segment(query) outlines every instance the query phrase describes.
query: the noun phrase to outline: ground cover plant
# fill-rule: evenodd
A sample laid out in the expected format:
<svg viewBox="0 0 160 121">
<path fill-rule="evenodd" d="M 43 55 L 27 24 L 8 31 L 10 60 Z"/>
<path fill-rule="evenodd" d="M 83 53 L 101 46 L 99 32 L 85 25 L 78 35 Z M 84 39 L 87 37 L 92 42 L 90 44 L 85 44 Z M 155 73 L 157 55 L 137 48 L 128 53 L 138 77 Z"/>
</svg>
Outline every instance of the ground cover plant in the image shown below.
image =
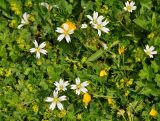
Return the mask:
<svg viewBox="0 0 160 121">
<path fill-rule="evenodd" d="M 160 65 L 160 23 L 160 0 L 136 0 L 132 1 L 122 0 L 0 0 L 0 121 L 77 121 L 75 120 L 89 121 L 160 121 Z"/>
</svg>

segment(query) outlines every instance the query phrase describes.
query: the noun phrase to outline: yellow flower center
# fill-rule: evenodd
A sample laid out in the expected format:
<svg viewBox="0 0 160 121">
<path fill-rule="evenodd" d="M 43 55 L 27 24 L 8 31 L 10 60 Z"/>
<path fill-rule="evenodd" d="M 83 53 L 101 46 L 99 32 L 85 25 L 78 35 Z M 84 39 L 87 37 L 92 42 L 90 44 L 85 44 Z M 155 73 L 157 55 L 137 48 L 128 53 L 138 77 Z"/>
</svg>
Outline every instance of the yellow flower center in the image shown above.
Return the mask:
<svg viewBox="0 0 160 121">
<path fill-rule="evenodd" d="M 107 74 L 105 70 L 101 70 L 100 73 L 100 77 L 106 76 Z"/>
<path fill-rule="evenodd" d="M 88 105 L 88 104 L 91 100 L 91 95 L 87 93 L 86 92 L 83 96 L 83 101 L 86 106 Z"/>
<path fill-rule="evenodd" d="M 124 53 L 126 49 L 125 49 L 123 45 L 122 47 L 118 48 L 118 52 L 120 55 Z"/>
<path fill-rule="evenodd" d="M 63 90 L 64 87 L 65 86 L 61 85 L 59 86 L 60 90 Z"/>
<path fill-rule="evenodd" d="M 153 117 L 155 117 L 159 114 L 158 113 L 154 108 L 152 108 L 149 114 L 150 115 Z"/>
<path fill-rule="evenodd" d="M 109 98 L 107 98 L 109 106 L 110 105 L 114 104 L 113 103 L 113 100 L 110 96 Z"/>
<path fill-rule="evenodd" d="M 58 103 L 59 102 L 59 98 L 53 98 L 53 102 Z"/>
<path fill-rule="evenodd" d="M 125 7 L 128 9 L 126 10 L 132 10 L 132 7 L 130 6 Z"/>
<path fill-rule="evenodd" d="M 81 89 L 82 85 L 81 87 L 81 84 L 77 84 L 77 88 L 80 89 Z"/>
<path fill-rule="evenodd" d="M 36 52 L 40 52 L 40 48 L 36 48 Z"/>
<path fill-rule="evenodd" d="M 62 24 L 63 29 L 64 28 L 64 24 L 67 24 L 68 26 L 69 30 L 73 30 L 73 32 L 76 28 L 75 24 L 69 21 L 67 21 L 67 22 Z"/>
<path fill-rule="evenodd" d="M 150 51 L 146 51 L 147 56 L 148 55 L 151 55 L 151 52 Z"/>
</svg>

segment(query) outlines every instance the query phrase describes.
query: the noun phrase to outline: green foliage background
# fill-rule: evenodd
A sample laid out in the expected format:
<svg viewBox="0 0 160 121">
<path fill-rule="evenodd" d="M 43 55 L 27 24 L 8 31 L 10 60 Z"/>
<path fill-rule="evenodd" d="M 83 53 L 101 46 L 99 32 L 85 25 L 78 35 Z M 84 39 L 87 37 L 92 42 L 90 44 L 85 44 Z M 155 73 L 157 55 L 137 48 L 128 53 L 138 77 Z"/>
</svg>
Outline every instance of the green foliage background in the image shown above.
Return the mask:
<svg viewBox="0 0 160 121">
<path fill-rule="evenodd" d="M 160 0 L 135 0 L 137 9 L 131 13 L 128 13 L 123 10 L 126 0 L 119 1 L 115 0 L 44 0 L 51 5 L 57 5 L 59 8 L 54 7 L 49 13 L 46 8 L 40 6 L 41 0 L 0 0 L 0 121 L 19 121 L 23 120 L 32 121 L 47 120 L 51 121 L 56 120 L 73 121 L 77 120 L 88 121 L 136 121 L 143 120 L 145 121 L 160 120 L 160 115 L 154 118 L 149 115 L 151 108 L 155 107 L 157 111 L 160 111 L 160 55 L 159 57 L 160 49 Z M 61 78 L 67 80 L 71 83 L 74 83 L 77 76 L 82 80 L 91 82 L 88 88 L 89 92 L 92 96 L 92 100 L 86 109 L 82 101 L 82 95 L 78 96 L 69 89 L 64 94 L 70 98 L 63 103 L 65 110 L 61 111 L 55 110 L 53 111 L 49 110 L 49 104 L 44 101 L 46 97 L 51 96 L 55 87 L 53 83 Z M 84 30 L 80 29 L 81 24 L 85 22 L 90 23 L 85 15 L 92 15 L 93 11 L 97 11 L 101 15 L 105 16 L 110 22 L 107 26 L 110 30 L 109 34 L 103 34 L 100 38 L 95 30 L 91 26 Z M 74 22 L 78 28 L 71 37 L 71 44 L 64 41 L 58 43 L 57 39 L 58 34 L 54 30 L 68 20 Z M 32 41 L 36 39 L 40 43 L 45 41 L 47 44 L 46 49 L 48 52 L 47 56 L 42 55 L 40 60 L 36 59 L 34 54 L 30 54 L 29 49 L 34 47 Z M 17 27 L 21 21 L 21 17 L 24 12 L 31 14 L 36 19 L 32 22 L 18 31 Z M 154 46 L 157 53 L 152 60 L 143 52 L 146 44 Z M 17 5 L 20 12 L 19 16 L 10 8 L 13 3 Z M 107 70 L 108 75 L 103 77 L 99 76 L 100 71 L 104 69 Z M 126 48 L 125 53 L 121 55 L 118 52 L 118 48 L 122 46 Z M 116 115 L 120 108 L 125 110 L 124 117 Z M 107 100 L 110 96 L 115 102 L 110 105 Z M 107 43 L 108 49 L 104 50 L 101 43 Z M 131 79 L 134 84 L 127 84 Z M 31 1 L 32 5 L 26 3 Z M 12 25 L 13 20 L 17 21 Z"/>
</svg>

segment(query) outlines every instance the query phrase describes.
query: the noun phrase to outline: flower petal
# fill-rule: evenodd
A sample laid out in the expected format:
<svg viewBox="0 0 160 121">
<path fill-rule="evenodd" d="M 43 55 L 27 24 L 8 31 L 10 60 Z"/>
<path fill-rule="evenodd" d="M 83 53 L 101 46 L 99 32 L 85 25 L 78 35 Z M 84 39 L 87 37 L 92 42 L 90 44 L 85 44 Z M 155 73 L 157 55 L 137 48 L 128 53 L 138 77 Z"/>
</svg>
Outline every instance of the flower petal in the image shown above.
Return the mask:
<svg viewBox="0 0 160 121">
<path fill-rule="evenodd" d="M 33 41 L 35 42 L 33 42 L 36 48 L 38 47 L 38 44 L 36 40 Z"/>
<path fill-rule="evenodd" d="M 89 85 L 90 84 L 86 81 L 80 84 L 84 87 L 85 87 Z"/>
<path fill-rule="evenodd" d="M 51 97 L 47 97 L 45 101 L 48 102 L 52 102 L 53 100 L 53 98 Z"/>
<path fill-rule="evenodd" d="M 98 15 L 98 12 L 94 11 L 93 16 L 93 20 L 97 19 Z"/>
<path fill-rule="evenodd" d="M 76 81 L 77 86 L 79 83 L 80 85 L 80 78 L 78 77 L 75 79 Z"/>
<path fill-rule="evenodd" d="M 79 89 L 77 89 L 76 92 L 77 95 L 80 95 L 81 90 Z"/>
<path fill-rule="evenodd" d="M 63 96 L 59 97 L 59 100 L 62 101 L 66 100 L 66 96 Z"/>
<path fill-rule="evenodd" d="M 92 20 L 94 19 L 89 15 L 87 15 L 87 19 L 88 17 L 91 21 Z"/>
<path fill-rule="evenodd" d="M 47 51 L 43 49 L 40 49 L 40 52 L 45 55 L 47 54 Z"/>
<path fill-rule="evenodd" d="M 65 28 L 63 29 L 67 31 L 69 27 L 68 24 L 64 24 L 63 28 Z"/>
<path fill-rule="evenodd" d="M 65 36 L 65 34 L 63 34 L 59 35 L 59 37 L 57 39 L 59 42 L 62 41 Z"/>
<path fill-rule="evenodd" d="M 59 110 L 62 110 L 63 109 L 63 105 L 59 102 L 58 104 L 57 102 L 57 106 Z"/>
<path fill-rule="evenodd" d="M 77 86 L 75 85 L 71 85 L 71 89 L 77 89 Z"/>
<path fill-rule="evenodd" d="M 64 30 L 62 28 L 58 27 L 57 26 L 56 32 L 60 33 L 64 33 Z"/>
<path fill-rule="evenodd" d="M 101 32 L 102 31 L 98 30 L 98 35 L 101 36 Z"/>
<path fill-rule="evenodd" d="M 88 90 L 87 89 L 83 87 L 82 89 L 81 87 L 81 91 L 84 93 L 88 92 Z"/>
<path fill-rule="evenodd" d="M 38 58 L 40 58 L 40 53 L 38 51 L 36 54 L 36 58 L 40 59 Z"/>
<path fill-rule="evenodd" d="M 32 53 L 36 51 L 36 49 L 35 48 L 31 48 L 30 51 Z"/>
<path fill-rule="evenodd" d="M 68 44 L 71 40 L 69 35 L 68 35 L 65 36 L 65 37 Z"/>
<path fill-rule="evenodd" d="M 103 26 L 101 30 L 106 33 L 110 32 L 109 31 L 109 29 L 105 27 L 104 28 Z"/>
<path fill-rule="evenodd" d="M 56 99 L 58 96 L 58 91 L 54 91 L 53 94 L 53 95 Z"/>
<path fill-rule="evenodd" d="M 19 24 L 17 28 L 19 29 L 24 26 L 24 24 L 20 24 L 20 26 Z"/>
<path fill-rule="evenodd" d="M 52 102 L 49 108 L 52 110 L 54 110 L 56 106 L 56 103 Z"/>
<path fill-rule="evenodd" d="M 42 49 L 43 48 L 46 46 L 46 43 L 44 42 L 40 44 L 39 47 L 40 48 Z"/>
</svg>

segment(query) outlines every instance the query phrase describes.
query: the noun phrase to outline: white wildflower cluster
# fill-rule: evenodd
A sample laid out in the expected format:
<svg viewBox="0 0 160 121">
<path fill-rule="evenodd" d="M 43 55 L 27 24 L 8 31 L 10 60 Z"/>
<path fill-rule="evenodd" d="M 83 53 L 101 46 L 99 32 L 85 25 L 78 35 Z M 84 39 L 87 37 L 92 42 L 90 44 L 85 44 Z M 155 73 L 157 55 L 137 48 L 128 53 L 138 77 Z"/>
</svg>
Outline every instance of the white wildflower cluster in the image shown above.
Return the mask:
<svg viewBox="0 0 160 121">
<path fill-rule="evenodd" d="M 104 20 L 105 17 L 101 15 L 102 16 L 98 16 L 98 12 L 93 11 L 95 12 L 93 12 L 93 17 L 89 15 L 86 16 L 90 19 L 90 24 L 91 24 L 93 28 L 98 30 L 98 35 L 101 36 L 101 31 L 105 32 L 106 33 L 110 32 L 108 31 L 110 30 L 106 27 L 105 26 L 110 22 L 106 20 Z"/>
<path fill-rule="evenodd" d="M 51 102 L 51 104 L 49 108 L 52 110 L 54 110 L 56 106 L 57 106 L 59 110 L 62 110 L 64 108 L 61 102 L 67 100 L 67 97 L 64 95 L 59 97 L 58 94 L 61 90 L 61 92 L 63 91 L 67 91 L 67 86 L 70 86 L 69 85 L 68 81 L 64 81 L 63 79 L 60 79 L 59 82 L 55 82 L 54 84 L 56 87 L 54 91 L 53 92 L 53 97 L 47 97 L 45 101 L 47 102 Z M 71 89 L 75 90 L 77 95 L 80 95 L 81 92 L 86 93 L 89 91 L 86 89 L 86 85 L 87 86 L 90 84 L 86 81 L 81 83 L 80 80 L 80 78 L 78 77 L 75 79 L 76 83 L 71 85 L 70 84 L 71 88 Z"/>
</svg>

